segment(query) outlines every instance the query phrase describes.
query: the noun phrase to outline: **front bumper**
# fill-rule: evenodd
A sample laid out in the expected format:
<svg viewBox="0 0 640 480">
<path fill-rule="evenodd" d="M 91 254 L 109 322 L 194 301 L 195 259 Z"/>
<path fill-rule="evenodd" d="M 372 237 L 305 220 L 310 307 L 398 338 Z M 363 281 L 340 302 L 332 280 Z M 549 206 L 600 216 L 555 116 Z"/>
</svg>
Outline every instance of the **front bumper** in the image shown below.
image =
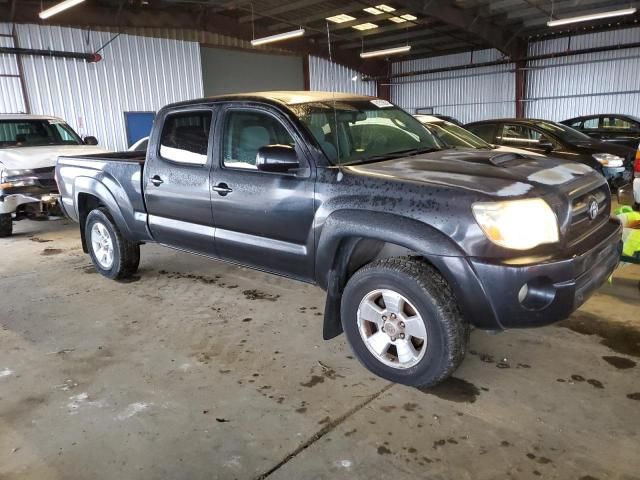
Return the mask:
<svg viewBox="0 0 640 480">
<path fill-rule="evenodd" d="M 524 328 L 548 325 L 566 318 L 577 309 L 605 282 L 618 265 L 622 249 L 621 235 L 622 229 L 618 221 L 610 220 L 606 227 L 606 232 L 585 251 L 566 259 L 557 259 L 521 265 L 516 264 L 521 262 L 489 263 L 479 259 L 469 258 L 470 267 L 464 278 L 458 278 L 458 289 L 461 293 L 463 314 L 469 317 L 470 322 L 480 328 L 492 329 Z"/>
<path fill-rule="evenodd" d="M 0 214 L 15 213 L 21 205 L 30 204 L 39 204 L 33 206 L 39 209 L 40 212 L 45 212 L 56 207 L 61 196 L 57 193 L 48 191 L 38 187 L 31 187 L 27 188 L 12 189 L 0 191 Z"/>
</svg>

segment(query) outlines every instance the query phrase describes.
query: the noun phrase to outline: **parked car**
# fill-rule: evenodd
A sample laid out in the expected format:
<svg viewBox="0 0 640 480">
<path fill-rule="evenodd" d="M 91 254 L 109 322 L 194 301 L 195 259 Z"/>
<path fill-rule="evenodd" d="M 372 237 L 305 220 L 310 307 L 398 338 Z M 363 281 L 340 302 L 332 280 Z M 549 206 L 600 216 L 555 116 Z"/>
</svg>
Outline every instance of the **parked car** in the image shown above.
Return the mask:
<svg viewBox="0 0 640 480">
<path fill-rule="evenodd" d="M 27 216 L 46 214 L 57 209 L 58 191 L 54 176 L 55 163 L 58 156 L 88 154 L 103 152 L 100 148 L 96 147 L 97 141 L 94 137 L 87 137 L 83 140 L 60 118 L 46 116 L 24 115 L 0 115 L 0 238 L 12 235 L 13 219 L 18 220 Z"/>
<path fill-rule="evenodd" d="M 577 117 L 560 122 L 586 134 L 591 137 L 608 142 L 619 144 L 635 149 L 640 141 L 640 118 L 629 115 L 613 114 L 604 114 L 600 115 L 592 115 Z"/>
<path fill-rule="evenodd" d="M 465 125 L 457 119 L 451 116 L 440 114 L 432 114 L 431 116 L 439 119 L 447 121 L 461 127 Z"/>
<path fill-rule="evenodd" d="M 58 159 L 56 174 L 66 215 L 79 223 L 83 249 L 103 276 L 115 279 L 132 275 L 139 266 L 141 244 L 152 242 L 316 284 L 327 292 L 324 319 L 324 339 L 330 339 L 344 331 L 357 357 L 374 374 L 407 385 L 433 385 L 451 375 L 466 354 L 470 324 L 485 330 L 541 326 L 568 317 L 611 275 L 620 258 L 621 225 L 610 217 L 610 193 L 603 176 L 577 163 L 539 158 L 523 159 L 489 151 L 444 149 L 415 118 L 387 101 L 370 97 L 324 92 L 275 92 L 222 96 L 170 105 L 159 111 L 146 154 L 131 152 Z M 277 329 L 299 329 L 293 316 Z M 395 131 L 378 120 L 389 119 Z"/>
<path fill-rule="evenodd" d="M 468 130 L 449 121 L 432 115 L 415 115 L 415 117 L 435 136 L 445 145 L 452 148 L 469 148 L 487 150 L 492 150 L 496 152 L 509 153 L 515 153 L 530 156 L 542 156 L 542 154 L 526 150 L 500 145 L 494 145 L 490 144 Z"/>
<path fill-rule="evenodd" d="M 500 119 L 475 122 L 466 125 L 466 128 L 490 143 L 520 148 L 547 155 L 577 162 L 590 166 L 604 175 L 614 191 L 620 186 L 631 181 L 635 150 L 624 146 L 599 141 L 560 123 L 536 119 Z"/>
</svg>

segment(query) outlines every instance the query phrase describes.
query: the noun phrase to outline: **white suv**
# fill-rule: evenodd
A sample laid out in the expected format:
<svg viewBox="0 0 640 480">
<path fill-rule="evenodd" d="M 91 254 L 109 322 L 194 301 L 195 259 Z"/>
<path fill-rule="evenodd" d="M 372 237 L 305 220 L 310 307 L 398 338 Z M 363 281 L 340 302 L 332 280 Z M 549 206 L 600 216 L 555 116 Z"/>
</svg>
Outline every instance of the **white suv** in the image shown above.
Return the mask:
<svg viewBox="0 0 640 480">
<path fill-rule="evenodd" d="M 97 140 L 93 137 L 80 138 L 62 119 L 47 116 L 21 115 L 0 115 L 0 237 L 11 236 L 13 220 L 26 216 L 45 213 L 57 207 L 58 190 L 54 176 L 55 164 L 58 156 L 83 155 L 105 152 L 97 146 Z"/>
</svg>

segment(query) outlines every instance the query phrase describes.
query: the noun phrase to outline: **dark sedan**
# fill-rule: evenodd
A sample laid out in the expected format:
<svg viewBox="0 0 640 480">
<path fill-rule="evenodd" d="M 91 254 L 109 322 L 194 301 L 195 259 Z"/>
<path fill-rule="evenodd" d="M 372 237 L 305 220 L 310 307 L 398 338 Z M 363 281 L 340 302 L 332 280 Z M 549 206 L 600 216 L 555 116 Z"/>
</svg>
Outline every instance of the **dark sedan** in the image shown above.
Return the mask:
<svg viewBox="0 0 640 480">
<path fill-rule="evenodd" d="M 604 141 L 628 146 L 632 148 L 636 148 L 640 142 L 640 118 L 629 115 L 617 114 L 601 114 L 599 115 L 591 115 L 578 117 L 562 121 L 561 123 L 584 133 L 594 138 Z"/>
<path fill-rule="evenodd" d="M 606 177 L 613 189 L 631 181 L 635 150 L 628 147 L 605 142 L 592 138 L 565 125 L 555 122 L 536 119 L 499 119 L 470 123 L 464 127 L 490 143 L 525 149 L 534 152 L 575 161 L 588 165 L 600 172 Z"/>
</svg>

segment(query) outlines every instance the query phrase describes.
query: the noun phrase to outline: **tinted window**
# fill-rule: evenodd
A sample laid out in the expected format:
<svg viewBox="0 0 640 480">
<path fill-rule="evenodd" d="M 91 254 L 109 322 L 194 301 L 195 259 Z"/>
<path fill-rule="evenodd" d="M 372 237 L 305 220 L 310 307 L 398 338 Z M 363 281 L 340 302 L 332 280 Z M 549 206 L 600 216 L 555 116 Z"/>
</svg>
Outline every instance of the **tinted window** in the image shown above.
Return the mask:
<svg viewBox="0 0 640 480">
<path fill-rule="evenodd" d="M 62 121 L 54 119 L 37 120 L 4 120 L 0 121 L 0 148 L 5 147 L 24 147 L 58 145 L 78 145 L 83 143 L 78 135 L 67 125 Z"/>
<path fill-rule="evenodd" d="M 424 122 L 425 127 L 447 146 L 456 147 L 482 149 L 492 149 L 491 145 L 486 142 L 471 132 L 448 121 L 441 121 L 439 122 Z"/>
<path fill-rule="evenodd" d="M 251 111 L 232 111 L 227 114 L 224 134 L 223 163 L 225 167 L 256 169 L 256 156 L 260 148 L 269 145 L 282 145 L 295 146 L 294 140 L 285 128 L 277 119 L 266 113 Z"/>
<path fill-rule="evenodd" d="M 202 165 L 207 162 L 207 154 L 212 115 L 211 111 L 198 111 L 169 115 L 166 119 L 163 127 L 160 144 L 160 155 L 167 160 L 189 164 Z"/>
<path fill-rule="evenodd" d="M 499 142 L 504 145 L 525 148 L 537 147 L 542 136 L 540 132 L 524 125 L 514 125 L 506 124 L 502 126 L 502 131 L 498 137 Z"/>
<path fill-rule="evenodd" d="M 583 128 L 586 129 L 597 129 L 599 124 L 599 120 L 598 117 L 588 119 L 584 120 Z M 570 125 L 575 128 L 577 128 L 578 127 L 574 127 L 574 125 Z"/>
<path fill-rule="evenodd" d="M 637 125 L 627 120 L 620 117 L 605 116 L 603 117 L 602 128 L 607 129 L 629 130 L 637 128 Z"/>
<path fill-rule="evenodd" d="M 573 128 L 579 129 L 582 128 L 583 121 L 581 120 L 575 120 L 567 124 Z"/>
<path fill-rule="evenodd" d="M 480 124 L 478 125 L 473 125 L 466 128 L 473 133 L 487 142 L 491 143 L 494 142 L 494 136 L 495 124 Z"/>
</svg>

